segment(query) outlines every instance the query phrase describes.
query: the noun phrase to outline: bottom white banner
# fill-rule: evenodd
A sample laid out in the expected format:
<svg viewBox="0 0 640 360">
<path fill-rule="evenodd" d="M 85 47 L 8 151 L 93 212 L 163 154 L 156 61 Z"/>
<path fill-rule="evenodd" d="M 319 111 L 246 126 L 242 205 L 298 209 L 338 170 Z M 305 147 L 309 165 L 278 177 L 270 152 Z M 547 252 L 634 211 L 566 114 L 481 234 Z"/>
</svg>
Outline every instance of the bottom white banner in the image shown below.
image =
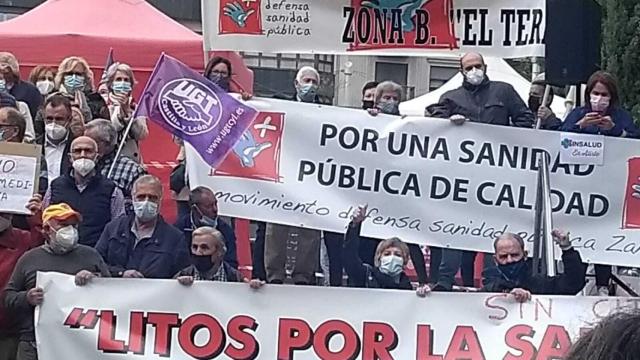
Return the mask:
<svg viewBox="0 0 640 360">
<path fill-rule="evenodd" d="M 422 360 L 469 359 L 562 359 L 578 334 L 615 310 L 637 305 L 634 299 L 585 297 L 535 296 L 530 302 L 519 304 L 505 294 L 433 293 L 422 299 L 409 291 L 310 287 L 267 285 L 257 291 L 244 284 L 197 282 L 192 287 L 185 287 L 172 280 L 97 279 L 86 287 L 77 287 L 72 276 L 50 273 L 38 273 L 38 286 L 45 288 L 45 301 L 36 311 L 36 333 L 40 360 L 135 359 L 414 359 Z"/>
</svg>

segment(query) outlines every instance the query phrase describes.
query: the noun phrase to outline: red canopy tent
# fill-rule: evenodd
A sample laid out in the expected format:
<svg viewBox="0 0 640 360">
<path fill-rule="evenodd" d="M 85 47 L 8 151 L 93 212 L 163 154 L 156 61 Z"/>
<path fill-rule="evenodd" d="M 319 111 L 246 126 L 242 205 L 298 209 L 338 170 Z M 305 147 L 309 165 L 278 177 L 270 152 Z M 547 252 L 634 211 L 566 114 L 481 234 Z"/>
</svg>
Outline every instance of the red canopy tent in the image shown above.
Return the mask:
<svg viewBox="0 0 640 360">
<path fill-rule="evenodd" d="M 160 54 L 164 52 L 180 60 L 198 72 L 204 68 L 204 59 L 202 37 L 164 14 L 143 0 L 49 0 L 22 15 L 0 24 L 1 51 L 14 53 L 19 62 L 23 80 L 37 64 L 57 67 L 61 60 L 69 56 L 80 56 L 86 59 L 94 72 L 94 77 L 97 81 L 103 72 L 109 50 L 113 48 L 114 61 L 127 63 L 133 68 L 138 84 L 134 89 L 135 95 L 139 96 Z M 150 171 L 166 181 L 178 151 L 168 134 L 150 122 L 150 136 L 142 142 L 143 158 Z M 252 92 L 253 74 L 245 65 L 241 57 L 235 52 L 221 52 L 215 54 L 228 58 L 232 64 L 236 87 Z M 167 195 L 163 206 L 165 215 L 169 209 L 168 219 L 172 218 L 173 201 Z M 248 249 L 243 254 L 246 259 Z"/>
<path fill-rule="evenodd" d="M 117 61 L 127 62 L 138 72 L 150 71 L 162 51 L 166 52 L 197 69 L 201 69 L 204 57 L 201 37 L 156 9 L 145 1 L 137 0 L 48 0 L 25 14 L 0 24 L 0 36 L 3 50 L 13 52 L 23 66 L 30 67 L 43 64 L 48 65 L 56 65 L 64 58 L 71 55 L 83 56 L 92 66 L 103 67 L 109 49 L 113 46 Z"/>
<path fill-rule="evenodd" d="M 74 55 L 85 58 L 94 72 L 94 78 L 98 79 L 104 69 L 109 49 L 113 48 L 115 61 L 127 63 L 133 68 L 139 85 L 135 89 L 136 95 L 140 94 L 160 54 L 164 52 L 180 60 L 195 70 L 202 71 L 204 64 L 202 37 L 164 14 L 143 0 L 48 0 L 25 14 L 0 24 L 1 51 L 10 51 L 18 58 L 23 78 L 37 65 L 57 66 L 63 58 Z M 174 149 L 174 146 L 164 146 L 170 137 L 152 126 L 152 136 L 142 144 L 145 162 L 164 163 L 175 159 L 175 151 L 156 151 L 160 149 Z M 243 89 L 251 93 L 254 76 L 238 54 L 233 52 L 215 53 L 231 60 L 234 71 L 234 81 Z M 156 150 L 144 152 L 144 148 Z"/>
<path fill-rule="evenodd" d="M 131 65 L 139 79 L 140 83 L 144 84 L 161 52 L 165 52 L 197 70 L 202 70 L 204 61 L 202 37 L 172 19 L 143 0 L 48 0 L 25 14 L 0 24 L 1 50 L 14 53 L 19 61 L 24 75 L 35 66 L 40 65 L 57 66 L 63 58 L 74 55 L 84 57 L 97 75 L 102 71 L 110 48 L 114 49 L 115 60 Z M 252 74 L 244 65 L 241 58 L 236 53 L 224 53 L 232 62 L 236 71 L 236 80 L 249 92 L 252 84 Z"/>
</svg>

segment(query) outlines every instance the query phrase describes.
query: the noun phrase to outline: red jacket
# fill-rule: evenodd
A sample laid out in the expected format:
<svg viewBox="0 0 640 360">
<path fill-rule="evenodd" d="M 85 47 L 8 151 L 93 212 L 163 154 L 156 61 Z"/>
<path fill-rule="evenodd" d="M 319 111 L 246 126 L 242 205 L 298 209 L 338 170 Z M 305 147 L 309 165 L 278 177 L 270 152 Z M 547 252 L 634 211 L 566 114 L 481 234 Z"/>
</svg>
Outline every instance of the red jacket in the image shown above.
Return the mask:
<svg viewBox="0 0 640 360">
<path fill-rule="evenodd" d="M 40 217 L 37 215 L 28 218 L 31 231 L 26 231 L 15 228 L 12 228 L 0 235 L 0 296 L 3 292 L 2 291 L 6 286 L 11 276 L 18 259 L 27 251 L 42 244 L 43 242 L 42 226 L 40 221 Z M 0 339 L 15 333 L 12 323 L 5 312 L 4 307 L 4 299 L 0 297 Z"/>
</svg>

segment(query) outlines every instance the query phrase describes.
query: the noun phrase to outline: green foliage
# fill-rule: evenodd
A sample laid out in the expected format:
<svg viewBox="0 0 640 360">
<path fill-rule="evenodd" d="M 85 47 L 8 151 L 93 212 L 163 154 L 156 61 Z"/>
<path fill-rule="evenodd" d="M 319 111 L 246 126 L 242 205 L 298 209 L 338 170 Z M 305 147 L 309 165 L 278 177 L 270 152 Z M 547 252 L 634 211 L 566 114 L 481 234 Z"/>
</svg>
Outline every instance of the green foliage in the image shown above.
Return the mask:
<svg viewBox="0 0 640 360">
<path fill-rule="evenodd" d="M 617 77 L 619 84 L 623 106 L 632 113 L 637 123 L 640 119 L 640 0 L 600 0 L 603 12 L 602 43 L 602 62 L 603 68 L 612 73 Z"/>
</svg>

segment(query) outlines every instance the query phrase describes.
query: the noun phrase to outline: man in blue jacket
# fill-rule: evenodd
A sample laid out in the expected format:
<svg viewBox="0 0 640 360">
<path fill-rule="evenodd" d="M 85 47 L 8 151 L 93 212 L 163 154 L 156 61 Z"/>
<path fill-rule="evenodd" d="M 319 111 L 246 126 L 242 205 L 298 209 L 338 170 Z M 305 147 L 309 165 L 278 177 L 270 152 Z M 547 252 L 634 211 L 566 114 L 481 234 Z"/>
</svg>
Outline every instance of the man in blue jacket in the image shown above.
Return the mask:
<svg viewBox="0 0 640 360">
<path fill-rule="evenodd" d="M 175 226 L 184 233 L 185 241 L 188 247 L 192 244 L 192 234 L 195 229 L 202 227 L 211 227 L 222 233 L 225 242 L 226 252 L 224 256 L 224 262 L 237 270 L 238 264 L 236 245 L 236 236 L 232 227 L 218 216 L 218 203 L 215 195 L 213 191 L 207 187 L 199 186 L 191 191 L 189 198 L 190 213 L 179 219 Z"/>
<path fill-rule="evenodd" d="M 162 200 L 162 185 L 159 179 L 151 175 L 145 175 L 135 180 L 132 191 L 134 214 L 122 216 L 107 224 L 96 247 L 104 259 L 114 277 L 137 278 L 161 278 L 170 279 L 179 271 L 189 265 L 188 248 L 183 235 L 179 230 L 164 221 L 159 212 L 159 206 Z"/>
</svg>

